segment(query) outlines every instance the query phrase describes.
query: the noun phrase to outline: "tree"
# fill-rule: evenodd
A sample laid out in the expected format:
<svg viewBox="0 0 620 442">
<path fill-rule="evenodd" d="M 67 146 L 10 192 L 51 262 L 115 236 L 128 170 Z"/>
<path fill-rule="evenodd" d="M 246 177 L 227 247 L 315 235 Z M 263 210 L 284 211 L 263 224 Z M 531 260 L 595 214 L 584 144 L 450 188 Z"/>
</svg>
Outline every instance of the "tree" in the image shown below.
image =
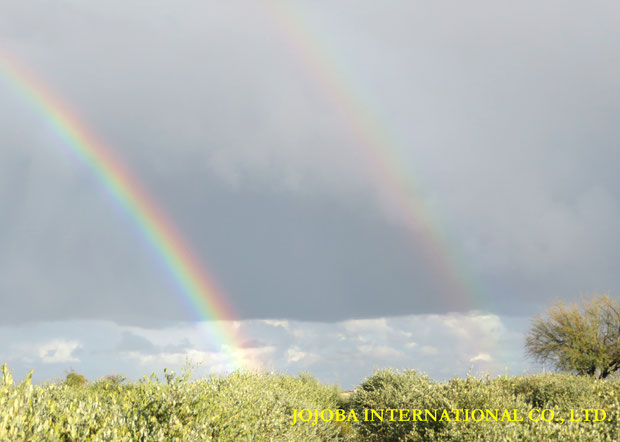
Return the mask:
<svg viewBox="0 0 620 442">
<path fill-rule="evenodd" d="M 526 338 L 526 354 L 540 362 L 551 362 L 559 370 L 570 371 L 582 375 L 598 376 L 603 379 L 620 369 L 620 304 L 606 295 L 595 295 L 588 300 L 582 300 L 581 308 L 575 303 L 566 307 L 561 301 L 546 311 L 547 317 L 535 316 L 532 321 L 532 326 Z"/>
<path fill-rule="evenodd" d="M 66 378 L 64 382 L 64 384 L 70 387 L 81 387 L 88 383 L 88 380 L 82 375 L 77 373 L 72 370 L 70 371 L 72 372 L 67 373 Z"/>
</svg>

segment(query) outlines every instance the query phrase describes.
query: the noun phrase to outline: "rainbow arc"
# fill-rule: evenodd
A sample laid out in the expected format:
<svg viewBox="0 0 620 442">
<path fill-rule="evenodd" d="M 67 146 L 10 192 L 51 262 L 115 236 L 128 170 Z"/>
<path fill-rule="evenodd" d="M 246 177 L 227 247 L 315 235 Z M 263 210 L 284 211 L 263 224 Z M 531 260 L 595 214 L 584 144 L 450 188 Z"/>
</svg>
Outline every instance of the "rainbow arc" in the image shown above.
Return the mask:
<svg viewBox="0 0 620 442">
<path fill-rule="evenodd" d="M 0 50 L 0 73 L 49 125 L 63 142 L 64 146 L 82 161 L 124 210 L 163 263 L 179 288 L 179 292 L 197 313 L 200 320 L 215 321 L 214 327 L 209 327 L 211 340 L 219 345 L 220 350 L 226 353 L 233 368 L 256 369 L 260 362 L 246 356 L 243 347 L 243 339 L 232 325 L 237 318 L 223 293 L 217 286 L 213 277 L 207 272 L 195 253 L 188 245 L 170 220 L 122 161 L 114 154 L 114 150 L 97 137 L 39 80 L 6 52 Z"/>
</svg>

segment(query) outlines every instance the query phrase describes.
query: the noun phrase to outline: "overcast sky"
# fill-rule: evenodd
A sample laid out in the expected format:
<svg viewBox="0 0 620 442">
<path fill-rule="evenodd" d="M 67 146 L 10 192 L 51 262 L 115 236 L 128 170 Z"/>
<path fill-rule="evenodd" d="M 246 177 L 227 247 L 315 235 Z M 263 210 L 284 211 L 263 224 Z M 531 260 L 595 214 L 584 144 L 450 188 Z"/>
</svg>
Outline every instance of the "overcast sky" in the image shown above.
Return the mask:
<svg viewBox="0 0 620 442">
<path fill-rule="evenodd" d="M 181 1 L 0 1 L 0 47 L 28 68 L 122 159 L 183 234 L 236 311 L 249 351 L 258 354 L 268 368 L 293 373 L 308 371 L 349 388 L 379 367 L 417 368 L 436 378 L 464 375 L 468 369 L 498 373 L 537 369 L 523 359 L 523 338 L 530 317 L 558 301 L 604 291 L 617 296 L 620 274 L 619 198 L 620 4 L 608 0 L 589 4 L 573 2 L 424 1 Z M 34 367 L 36 380 L 62 376 L 70 366 L 92 378 L 120 371 L 136 377 L 193 359 L 212 371 L 226 370 L 226 362 L 160 263 L 123 210 L 24 97 L 0 73 L 0 340 L 0 358 L 21 376 Z M 385 159 L 395 160 L 411 185 L 393 186 L 378 171 Z M 379 159 L 371 162 L 364 144 L 372 126 L 384 135 L 372 148 Z M 415 200 L 412 213 L 393 202 Z M 421 231 L 411 227 L 422 218 L 430 222 Z M 457 277 L 453 291 L 441 282 Z"/>
</svg>

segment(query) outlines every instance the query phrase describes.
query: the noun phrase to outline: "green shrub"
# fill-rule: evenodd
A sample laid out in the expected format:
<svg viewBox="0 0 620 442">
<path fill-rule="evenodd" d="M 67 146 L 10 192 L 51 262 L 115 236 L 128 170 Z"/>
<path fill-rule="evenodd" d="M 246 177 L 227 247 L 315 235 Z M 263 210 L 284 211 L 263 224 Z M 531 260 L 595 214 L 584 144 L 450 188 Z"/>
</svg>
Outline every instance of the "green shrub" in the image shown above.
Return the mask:
<svg viewBox="0 0 620 442">
<path fill-rule="evenodd" d="M 290 425 L 294 408 L 335 408 L 340 398 L 340 390 L 336 387 L 323 385 L 309 375 L 295 377 L 280 375 L 252 374 L 239 372 L 223 377 L 216 376 L 191 382 L 187 376 L 180 376 L 166 370 L 164 383 L 154 375 L 139 382 L 111 385 L 101 381 L 76 389 L 65 383 L 31 386 L 28 379 L 18 386 L 14 385 L 9 370 L 4 366 L 3 381 L 0 385 L 0 440 L 173 440 L 182 441 L 215 440 L 281 440 L 314 441 L 351 439 L 352 435 L 346 433 L 347 428 L 335 422 L 321 422 L 317 425 Z"/>
<path fill-rule="evenodd" d="M 509 388 L 515 395 L 522 396 L 531 408 L 557 408 L 563 406 L 569 408 L 574 404 L 587 402 L 588 398 L 591 394 L 592 387 L 593 383 L 591 379 L 563 374 L 550 374 L 546 375 L 536 375 L 512 378 L 512 382 Z"/>
<path fill-rule="evenodd" d="M 477 379 L 469 376 L 465 379 L 453 379 L 445 383 L 435 383 L 413 371 L 397 372 L 382 369 L 366 380 L 350 398 L 350 405 L 360 413 L 365 409 L 401 409 L 438 409 L 453 410 L 446 415 L 450 418 L 437 423 L 433 420 L 404 422 L 394 421 L 361 421 L 356 424 L 356 430 L 363 440 L 386 441 L 399 441 L 528 440 L 609 441 L 620 440 L 620 404 L 620 383 L 616 380 L 604 380 L 561 374 L 555 374 Z M 600 422 L 589 421 L 568 422 L 572 410 L 577 410 L 577 416 L 582 408 L 606 410 L 607 419 Z M 530 420 L 527 413 L 536 408 L 553 410 L 556 416 L 565 418 L 565 422 L 555 421 L 547 422 Z M 470 418 L 465 420 L 461 411 L 459 421 L 454 410 L 482 410 L 485 418 L 477 422 Z M 509 410 L 509 415 L 503 415 L 504 410 Z"/>
<path fill-rule="evenodd" d="M 87 384 L 88 380 L 82 375 L 72 371 L 68 373 L 67 372 L 66 378 L 63 384 L 69 387 L 81 387 Z"/>
<path fill-rule="evenodd" d="M 556 374 L 513 377 L 453 379 L 445 383 L 435 382 L 413 371 L 397 372 L 389 370 L 378 371 L 363 382 L 354 393 L 346 398 L 337 387 L 324 385 L 308 374 L 296 376 L 236 373 L 191 381 L 186 373 L 182 377 L 165 369 L 163 382 L 153 375 L 138 382 L 122 382 L 122 377 L 101 380 L 75 388 L 66 383 L 37 386 L 30 384 L 32 372 L 17 386 L 5 363 L 0 384 L 0 440 L 66 440 L 117 441 L 149 440 L 174 441 L 220 440 L 329 441 L 333 440 L 416 441 L 524 440 L 609 441 L 619 440 L 620 417 L 620 382 Z M 519 422 L 471 421 L 390 421 L 386 412 L 384 420 L 364 421 L 364 409 L 509 409 L 525 417 L 532 408 L 548 408 L 565 415 L 570 409 L 597 408 L 606 410 L 607 420 L 599 422 L 534 422 L 528 419 Z M 291 426 L 293 409 L 343 408 L 355 410 L 360 422 L 319 422 L 316 426 L 304 421 Z"/>
<path fill-rule="evenodd" d="M 406 422 L 394 420 L 384 412 L 383 420 L 366 410 L 405 409 L 443 409 L 448 407 L 442 391 L 441 385 L 432 381 L 426 376 L 420 376 L 416 371 L 408 370 L 401 373 L 390 370 L 379 370 L 364 381 L 350 399 L 350 404 L 360 418 L 361 423 L 358 427 L 359 434 L 366 440 L 390 441 L 409 440 L 427 440 L 442 430 L 446 423 L 437 421 L 418 422 L 410 421 Z M 364 420 L 367 411 L 372 419 Z"/>
</svg>

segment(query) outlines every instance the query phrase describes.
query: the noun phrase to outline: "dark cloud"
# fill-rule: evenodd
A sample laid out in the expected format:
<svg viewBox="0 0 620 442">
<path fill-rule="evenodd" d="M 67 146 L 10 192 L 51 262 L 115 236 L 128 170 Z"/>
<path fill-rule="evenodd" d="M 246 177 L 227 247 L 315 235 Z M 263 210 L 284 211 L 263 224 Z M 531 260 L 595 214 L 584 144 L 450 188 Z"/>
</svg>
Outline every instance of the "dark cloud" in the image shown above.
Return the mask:
<svg viewBox="0 0 620 442">
<path fill-rule="evenodd" d="M 234 192 L 217 187 L 203 178 L 204 191 L 200 193 L 185 192 L 180 186 L 169 187 L 168 192 L 188 195 L 170 204 L 194 248 L 199 251 L 241 315 L 250 318 L 289 317 L 333 320 L 350 316 L 367 316 L 378 309 L 395 315 L 403 310 L 438 311 L 444 307 L 442 299 L 433 299 L 435 281 L 423 256 L 413 254 L 403 232 L 360 207 L 346 207 L 324 198 L 267 194 L 261 195 Z M 183 296 L 173 284 L 148 247 L 144 244 L 120 211 L 113 206 L 105 210 L 110 201 L 82 201 L 82 208 L 74 201 L 68 201 L 53 215 L 33 223 L 35 229 L 49 229 L 50 222 L 59 227 L 54 235 L 42 235 L 33 243 L 21 243 L 21 249 L 5 250 L 5 258 L 11 262 L 2 271 L 7 289 L 20 293 L 19 298 L 5 298 L 4 320 L 9 321 L 86 317 L 118 320 L 123 322 L 148 318 L 171 320 L 185 319 L 194 312 L 183 311 Z M 97 212 L 101 223 L 93 224 L 87 220 Z M 178 182 L 192 181 L 191 173 L 187 172 Z M 19 233 L 20 225 L 12 225 L 11 230 Z M 21 275 L 13 270 L 22 266 Z M 34 284 L 39 278 L 45 283 Z"/>
<path fill-rule="evenodd" d="M 595 7 L 525 1 L 516 6 L 486 0 L 459 6 L 450 2 L 401 2 L 389 9 L 368 0 L 350 8 L 324 1 L 291 5 L 316 34 L 308 38 L 331 54 L 318 67 L 277 25 L 270 13 L 256 3 L 188 2 L 186 9 L 163 2 L 42 5 L 28 1 L 1 5 L 0 46 L 6 47 L 54 89 L 122 157 L 177 224 L 242 318 L 284 318 L 321 321 L 475 309 L 528 316 L 557 299 L 595 291 L 617 291 L 620 280 L 613 264 L 620 258 L 616 221 L 620 216 L 617 147 L 620 100 L 617 3 L 604 1 Z M 110 319 L 127 324 L 156 325 L 196 317 L 162 264 L 122 210 L 41 118 L 4 80 L 0 83 L 0 321 L 13 323 L 74 318 Z M 415 186 L 434 228 L 447 237 L 444 249 L 456 257 L 447 267 L 434 268 L 420 238 L 413 237 L 386 206 L 382 186 L 385 180 L 361 153 L 358 139 L 346 122 L 350 116 L 364 133 L 359 114 L 375 117 L 386 136 L 382 148 L 401 165 Z M 316 74 L 319 67 L 328 77 L 338 71 L 361 104 L 347 103 Z M 455 270 L 474 282 L 470 293 L 447 293 L 440 282 Z"/>
</svg>

